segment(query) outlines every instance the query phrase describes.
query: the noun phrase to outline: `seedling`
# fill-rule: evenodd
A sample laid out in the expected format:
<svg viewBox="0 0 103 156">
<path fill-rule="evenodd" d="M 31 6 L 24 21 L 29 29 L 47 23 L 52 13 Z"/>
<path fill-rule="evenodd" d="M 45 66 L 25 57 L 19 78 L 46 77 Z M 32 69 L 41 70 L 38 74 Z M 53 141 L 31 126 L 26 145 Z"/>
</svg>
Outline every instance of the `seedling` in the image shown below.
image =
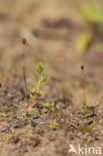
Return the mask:
<svg viewBox="0 0 103 156">
<path fill-rule="evenodd" d="M 49 110 L 49 111 L 53 116 L 53 118 L 57 121 L 55 122 L 51 122 L 53 121 L 49 122 L 49 127 L 53 129 L 59 128 L 61 126 L 62 127 L 63 126 L 61 122 L 61 116 L 59 112 L 54 103 L 44 103 L 43 106 Z"/>
<path fill-rule="evenodd" d="M 56 108 L 54 106 L 56 105 L 53 103 L 43 103 L 43 107 L 47 108 L 50 112 L 52 112 L 56 111 Z"/>
<path fill-rule="evenodd" d="M 84 133 L 84 132 L 87 132 L 89 133 L 92 132 L 95 127 L 97 126 L 101 118 L 102 118 L 102 115 L 100 115 L 90 125 L 88 125 L 88 122 L 86 123 L 87 124 L 80 128 L 80 131 Z M 84 127 L 85 126 L 85 127 Z"/>
<path fill-rule="evenodd" d="M 85 69 L 84 65 L 81 65 L 82 75 L 83 91 L 83 95 L 84 99 L 82 103 L 82 108 L 84 112 L 85 122 L 86 125 L 88 125 L 88 113 L 92 113 L 90 112 L 94 110 L 91 110 L 90 106 L 90 102 L 87 102 L 86 99 L 86 89 L 85 84 L 86 82 Z M 97 124 L 94 123 L 97 123 L 98 120 L 92 124 L 93 126 Z M 91 125 L 91 127 L 92 127 L 92 126 Z"/>
<path fill-rule="evenodd" d="M 33 85 L 30 86 L 30 93 L 31 91 L 30 97 L 33 99 L 40 97 L 42 94 L 41 88 L 44 83 L 48 80 L 48 77 L 47 76 L 43 74 L 43 72 L 45 68 L 45 67 L 41 62 L 39 63 L 38 63 L 36 67 L 36 71 L 37 71 L 39 75 L 38 82 L 36 87 Z"/>
<path fill-rule="evenodd" d="M 28 112 L 24 113 L 23 112 L 23 117 L 31 117 L 31 114 Z"/>
<path fill-rule="evenodd" d="M 92 131 L 94 127 L 95 128 L 96 127 L 102 117 L 102 115 L 99 115 L 97 119 L 96 118 L 96 122 L 95 120 L 88 128 L 88 131 Z"/>
<path fill-rule="evenodd" d="M 49 122 L 49 126 L 51 129 L 55 129 L 59 128 L 59 123 L 55 122 L 51 122 L 53 121 Z"/>
<path fill-rule="evenodd" d="M 82 71 L 82 77 L 83 91 L 83 97 L 82 108 L 84 111 L 84 113 L 86 121 L 87 123 L 87 117 L 88 111 L 90 107 L 89 108 L 89 103 L 87 103 L 86 98 L 86 89 L 85 84 L 86 82 L 85 69 L 84 65 L 80 65 L 82 66 L 80 67 Z"/>
<path fill-rule="evenodd" d="M 43 103 L 43 106 L 48 109 L 50 113 L 52 113 L 54 118 L 55 118 L 57 122 L 59 122 L 61 118 L 60 114 L 54 103 Z"/>
</svg>

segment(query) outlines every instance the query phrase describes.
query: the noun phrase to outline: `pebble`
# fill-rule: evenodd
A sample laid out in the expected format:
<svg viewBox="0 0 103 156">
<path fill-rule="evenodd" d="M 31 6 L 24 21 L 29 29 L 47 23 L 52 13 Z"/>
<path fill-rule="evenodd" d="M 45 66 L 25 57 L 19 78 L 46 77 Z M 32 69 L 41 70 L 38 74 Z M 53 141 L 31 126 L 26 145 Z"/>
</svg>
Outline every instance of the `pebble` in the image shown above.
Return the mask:
<svg viewBox="0 0 103 156">
<path fill-rule="evenodd" d="M 17 144 L 19 140 L 19 138 L 17 137 L 12 136 L 9 140 L 10 144 L 11 143 Z"/>
<path fill-rule="evenodd" d="M 11 129 L 7 126 L 4 126 L 1 128 L 1 132 L 7 132 Z"/>
<path fill-rule="evenodd" d="M 28 121 L 26 120 L 24 121 L 19 121 L 21 122 L 18 121 L 13 123 L 12 126 L 14 128 L 19 128 L 24 126 L 28 124 Z"/>
</svg>

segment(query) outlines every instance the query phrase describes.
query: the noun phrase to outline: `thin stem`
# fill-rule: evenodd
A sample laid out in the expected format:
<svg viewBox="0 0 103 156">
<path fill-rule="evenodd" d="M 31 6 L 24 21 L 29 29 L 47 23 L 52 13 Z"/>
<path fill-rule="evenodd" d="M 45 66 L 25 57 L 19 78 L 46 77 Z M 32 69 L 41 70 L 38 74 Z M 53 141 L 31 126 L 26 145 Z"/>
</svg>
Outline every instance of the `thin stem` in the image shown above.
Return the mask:
<svg viewBox="0 0 103 156">
<path fill-rule="evenodd" d="M 37 85 L 37 89 L 38 91 L 41 86 L 41 78 L 40 80 L 41 75 L 40 73 L 39 80 Z"/>
<path fill-rule="evenodd" d="M 27 91 L 29 90 L 27 89 L 27 82 L 26 82 L 26 67 L 25 67 L 25 55 L 24 55 L 24 47 L 23 47 L 23 55 L 22 56 L 23 56 L 23 67 L 22 67 L 23 68 L 23 79 L 24 79 L 24 84 L 25 84 L 25 91 L 26 91 L 26 95 L 27 95 Z M 24 46 L 24 45 L 23 45 Z"/>
<path fill-rule="evenodd" d="M 40 77 L 37 85 L 37 90 L 39 90 L 41 83 Z"/>
<path fill-rule="evenodd" d="M 84 99 L 84 103 L 86 103 L 86 93 L 85 80 L 85 76 L 84 69 L 82 70 L 82 74 L 83 86 L 83 93 Z"/>
<path fill-rule="evenodd" d="M 26 76 L 25 72 L 26 74 L 26 69 L 24 65 L 23 67 L 23 78 L 24 80 L 26 93 L 27 93 L 27 89 L 28 91 L 27 86 L 26 80 Z"/>
</svg>

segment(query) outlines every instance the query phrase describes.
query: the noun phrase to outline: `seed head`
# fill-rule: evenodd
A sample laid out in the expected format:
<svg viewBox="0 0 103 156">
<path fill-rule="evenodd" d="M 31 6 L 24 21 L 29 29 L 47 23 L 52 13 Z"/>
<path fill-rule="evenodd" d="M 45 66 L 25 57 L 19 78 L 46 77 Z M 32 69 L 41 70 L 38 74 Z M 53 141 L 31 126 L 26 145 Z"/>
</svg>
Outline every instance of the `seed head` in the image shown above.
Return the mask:
<svg viewBox="0 0 103 156">
<path fill-rule="evenodd" d="M 84 65 L 82 65 L 80 66 L 81 70 L 84 70 Z"/>
<path fill-rule="evenodd" d="M 24 38 L 23 37 L 22 42 L 25 46 L 26 42 L 26 39 Z"/>
</svg>

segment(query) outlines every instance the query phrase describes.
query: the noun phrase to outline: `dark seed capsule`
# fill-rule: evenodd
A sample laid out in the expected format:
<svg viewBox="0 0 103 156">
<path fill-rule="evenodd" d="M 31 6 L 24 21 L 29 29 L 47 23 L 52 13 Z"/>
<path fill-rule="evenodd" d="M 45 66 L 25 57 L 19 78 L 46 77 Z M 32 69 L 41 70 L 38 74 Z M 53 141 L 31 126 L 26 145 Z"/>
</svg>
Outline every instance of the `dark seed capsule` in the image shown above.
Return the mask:
<svg viewBox="0 0 103 156">
<path fill-rule="evenodd" d="M 84 69 L 84 65 L 82 65 L 80 67 L 82 71 Z"/>
<path fill-rule="evenodd" d="M 24 44 L 26 44 L 26 39 L 24 37 L 22 40 L 23 45 Z"/>
</svg>

